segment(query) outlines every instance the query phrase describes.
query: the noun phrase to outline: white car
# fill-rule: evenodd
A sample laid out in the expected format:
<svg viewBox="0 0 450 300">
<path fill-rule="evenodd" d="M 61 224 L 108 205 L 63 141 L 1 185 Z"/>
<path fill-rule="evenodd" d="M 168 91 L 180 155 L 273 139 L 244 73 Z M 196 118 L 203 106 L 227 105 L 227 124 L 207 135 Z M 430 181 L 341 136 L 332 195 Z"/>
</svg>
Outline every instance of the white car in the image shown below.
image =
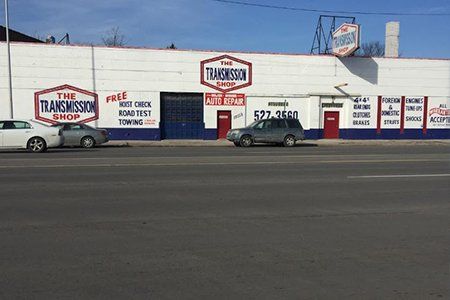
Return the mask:
<svg viewBox="0 0 450 300">
<path fill-rule="evenodd" d="M 22 148 L 23 149 L 27 149 L 32 152 L 44 152 L 48 148 L 61 146 L 64 142 L 64 137 L 61 129 L 51 127 L 32 120 L 23 120 L 15 119 L 13 120 L 0 120 L 0 148 L 5 149 L 5 148 L 16 149 Z"/>
</svg>

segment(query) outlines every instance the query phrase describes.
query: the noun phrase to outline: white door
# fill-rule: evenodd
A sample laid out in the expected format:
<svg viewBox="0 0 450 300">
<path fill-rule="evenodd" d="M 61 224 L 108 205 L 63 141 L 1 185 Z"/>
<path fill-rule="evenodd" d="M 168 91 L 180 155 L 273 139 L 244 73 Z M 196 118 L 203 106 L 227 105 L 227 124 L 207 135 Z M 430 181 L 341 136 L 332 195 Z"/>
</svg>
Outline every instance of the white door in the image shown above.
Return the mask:
<svg viewBox="0 0 450 300">
<path fill-rule="evenodd" d="M 3 147 L 25 147 L 28 140 L 28 137 L 32 130 L 30 124 L 26 122 L 18 121 L 5 121 L 3 128 Z"/>
</svg>

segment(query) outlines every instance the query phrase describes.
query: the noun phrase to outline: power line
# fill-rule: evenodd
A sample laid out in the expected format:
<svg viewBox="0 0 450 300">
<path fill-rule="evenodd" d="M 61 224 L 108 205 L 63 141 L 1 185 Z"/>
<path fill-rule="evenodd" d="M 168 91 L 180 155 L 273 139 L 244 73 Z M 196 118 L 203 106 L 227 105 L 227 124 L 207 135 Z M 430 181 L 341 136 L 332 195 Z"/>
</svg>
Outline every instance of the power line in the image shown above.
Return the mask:
<svg viewBox="0 0 450 300">
<path fill-rule="evenodd" d="M 210 1 L 218 2 L 226 4 L 232 4 L 246 6 L 266 8 L 275 9 L 295 11 L 309 12 L 322 13 L 343 14 L 362 15 L 368 15 L 391 16 L 450 16 L 450 13 L 407 13 L 385 12 L 379 12 L 357 11 L 337 11 L 331 10 L 311 9 L 294 7 L 280 6 L 263 4 L 244 2 L 240 1 L 228 0 L 212 0 Z"/>
</svg>

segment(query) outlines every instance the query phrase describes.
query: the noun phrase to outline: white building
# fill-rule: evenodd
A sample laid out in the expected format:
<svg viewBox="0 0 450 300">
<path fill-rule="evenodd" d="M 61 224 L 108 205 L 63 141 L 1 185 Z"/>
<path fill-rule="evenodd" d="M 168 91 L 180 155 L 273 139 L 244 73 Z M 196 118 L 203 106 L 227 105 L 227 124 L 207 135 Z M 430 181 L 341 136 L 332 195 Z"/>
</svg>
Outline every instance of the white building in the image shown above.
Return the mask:
<svg viewBox="0 0 450 300">
<path fill-rule="evenodd" d="M 21 43 L 12 43 L 11 48 L 12 57 L 13 109 L 15 118 L 31 118 L 50 123 L 62 120 L 86 122 L 94 126 L 109 129 L 112 139 L 131 139 L 156 140 L 169 138 L 190 139 L 217 139 L 230 127 L 242 127 L 259 118 L 282 116 L 299 118 L 309 138 L 379 139 L 392 138 L 450 138 L 450 60 L 387 58 L 371 58 L 298 55 L 259 53 L 241 53 L 130 48 L 117 48 Z M 6 46 L 3 42 L 0 46 L 1 79 L 0 118 L 10 118 L 7 73 Z"/>
</svg>

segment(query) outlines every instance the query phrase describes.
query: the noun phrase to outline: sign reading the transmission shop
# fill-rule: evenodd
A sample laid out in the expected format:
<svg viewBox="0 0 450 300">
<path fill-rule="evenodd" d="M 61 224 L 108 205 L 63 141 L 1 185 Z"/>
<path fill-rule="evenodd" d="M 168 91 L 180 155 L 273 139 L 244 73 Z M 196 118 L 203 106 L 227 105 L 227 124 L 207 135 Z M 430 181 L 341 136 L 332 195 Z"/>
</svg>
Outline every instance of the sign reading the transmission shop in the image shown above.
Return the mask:
<svg viewBox="0 0 450 300">
<path fill-rule="evenodd" d="M 221 56 L 202 61 L 201 62 L 201 84 L 207 86 L 223 93 L 227 93 L 236 90 L 252 85 L 252 63 L 227 55 Z"/>
<path fill-rule="evenodd" d="M 74 122 L 87 123 L 95 120 L 99 118 L 98 103 L 98 98 L 97 94 L 68 85 L 64 85 L 41 91 L 35 93 L 35 119 L 54 124 L 60 122 Z"/>
<path fill-rule="evenodd" d="M 343 23 L 333 34 L 333 40 L 332 44 L 333 54 L 337 56 L 342 57 L 348 56 L 354 53 L 360 46 L 360 26 L 356 24 L 351 24 Z"/>
</svg>

